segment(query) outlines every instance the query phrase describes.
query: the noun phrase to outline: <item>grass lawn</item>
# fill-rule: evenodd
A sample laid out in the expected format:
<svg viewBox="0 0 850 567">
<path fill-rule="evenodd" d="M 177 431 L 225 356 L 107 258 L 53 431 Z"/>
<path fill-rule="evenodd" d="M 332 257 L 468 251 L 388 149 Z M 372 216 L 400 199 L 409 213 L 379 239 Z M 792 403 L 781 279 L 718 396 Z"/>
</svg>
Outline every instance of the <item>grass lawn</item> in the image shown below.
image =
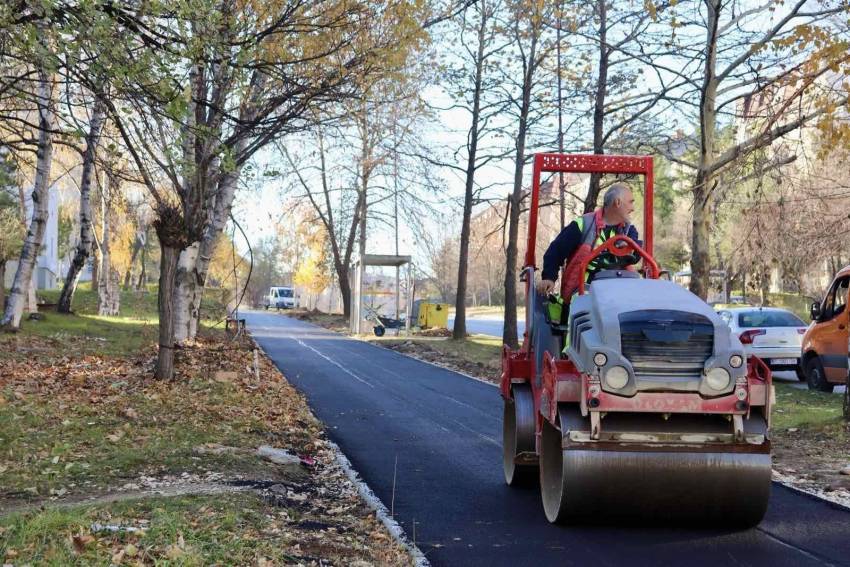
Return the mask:
<svg viewBox="0 0 850 567">
<path fill-rule="evenodd" d="M 299 530 L 284 530 L 289 515 L 286 509 L 271 510 L 254 494 L 239 493 L 226 495 L 142 499 L 101 505 L 45 510 L 30 514 L 16 514 L 3 521 L 0 534 L 0 550 L 7 563 L 17 563 L 19 558 L 38 565 L 103 565 L 127 563 L 193 565 L 225 564 L 236 565 L 258 564 L 262 560 L 280 556 L 279 546 L 292 545 Z M 92 531 L 92 524 L 129 527 L 134 531 Z M 278 531 L 276 537 L 266 536 L 271 531 Z"/>
<path fill-rule="evenodd" d="M 842 410 L 843 396 L 833 394 L 794 388 L 787 384 L 775 384 L 776 392 L 776 404 L 773 414 L 773 428 L 778 430 L 794 428 L 807 428 L 812 429 L 825 428 L 830 429 L 844 424 Z"/>
<path fill-rule="evenodd" d="M 152 476 L 186 472 L 196 473 L 236 471 L 268 476 L 274 470 L 248 453 L 206 454 L 200 459 L 196 448 L 212 443 L 233 447 L 254 447 L 272 442 L 306 450 L 312 431 L 299 424 L 280 382 L 265 384 L 260 391 L 248 389 L 241 382 L 250 378 L 246 370 L 252 363 L 251 352 L 245 349 L 225 351 L 226 358 L 217 361 L 215 350 L 226 346 L 210 342 L 207 355 L 181 361 L 176 382 L 164 383 L 148 378 L 144 366 L 91 356 L 39 366 L 29 373 L 23 364 L 1 368 L 14 376 L 0 383 L 0 498 L 27 498 L 102 491 L 145 475 Z M 213 376 L 222 370 L 238 377 L 235 381 L 216 381 Z"/>
<path fill-rule="evenodd" d="M 19 334 L 0 334 L 0 345 L 12 342 L 26 342 L 29 337 L 40 337 L 59 347 L 71 340 L 75 353 L 90 354 L 127 355 L 137 353 L 145 347 L 156 342 L 158 331 L 157 294 L 155 287 L 137 291 L 121 291 L 120 315 L 113 317 L 97 316 L 97 293 L 91 290 L 90 282 L 80 284 L 74 298 L 73 307 L 74 315 L 58 314 L 52 306 L 41 310 L 42 319 L 29 321 L 25 313 Z M 210 327 L 223 324 L 222 320 L 225 314 L 224 305 L 215 299 L 205 298 L 202 303 L 203 326 Z M 40 300 L 54 304 L 58 301 L 61 290 L 44 290 L 38 292 Z M 212 296 L 216 290 L 209 290 Z"/>
<path fill-rule="evenodd" d="M 78 293 L 75 316 L 47 312 L 43 321 L 25 321 L 21 332 L 0 336 L 0 563 L 19 565 L 197 565 L 220 564 L 258 565 L 311 564 L 323 559 L 336 564 L 406 564 L 409 558 L 373 518 L 335 463 L 335 456 L 324 441 L 321 425 L 311 414 L 304 400 L 265 357 L 259 356 L 259 380 L 255 373 L 254 344 L 246 337 L 234 342 L 208 320 L 194 345 L 176 350 L 176 379 L 168 382 L 152 379 L 157 331 L 156 293 L 124 293 L 120 317 L 96 317 L 94 293 L 84 288 Z M 305 458 L 308 464 L 278 465 L 256 456 L 256 448 L 266 444 Z M 143 527 L 143 532 L 100 532 L 90 526 L 94 523 Z M 157 496 L 161 486 L 182 486 L 188 494 Z M 230 482 L 259 484 L 265 487 L 233 491 Z M 286 496 L 267 499 L 269 485 L 280 486 Z M 224 310 L 214 302 L 205 302 L 209 317 Z M 214 495 L 204 491 L 210 483 L 226 489 Z"/>
</svg>

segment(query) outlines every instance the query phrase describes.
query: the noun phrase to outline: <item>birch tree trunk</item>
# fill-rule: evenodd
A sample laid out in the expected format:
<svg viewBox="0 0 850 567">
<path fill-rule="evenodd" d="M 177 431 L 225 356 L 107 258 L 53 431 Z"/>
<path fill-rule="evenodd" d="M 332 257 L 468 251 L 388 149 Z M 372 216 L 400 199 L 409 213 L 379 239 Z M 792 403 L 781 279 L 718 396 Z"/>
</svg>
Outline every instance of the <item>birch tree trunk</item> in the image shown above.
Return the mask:
<svg viewBox="0 0 850 567">
<path fill-rule="evenodd" d="M 113 267 L 111 261 L 111 218 L 109 202 L 113 199 L 117 188 L 114 178 L 110 176 L 106 195 L 102 195 L 102 217 L 103 221 L 101 241 L 100 276 L 97 289 L 98 297 L 98 314 L 102 316 L 112 316 L 117 315 L 120 309 L 120 292 L 118 288 L 118 273 Z"/>
<path fill-rule="evenodd" d="M 201 301 L 209 267 L 218 239 L 229 219 L 242 168 L 242 164 L 237 164 L 232 171 L 218 171 L 218 181 L 204 233 L 196 247 L 191 247 L 182 252 L 178 265 L 174 296 L 175 330 L 175 340 L 179 343 L 196 338 L 201 313 Z M 268 78 L 258 71 L 251 78 L 251 89 L 240 108 L 240 120 L 244 123 L 255 121 L 258 115 L 258 102 Z M 234 156 L 240 156 L 246 151 L 249 141 L 247 135 L 237 139 L 230 152 Z"/>
<path fill-rule="evenodd" d="M 36 170 L 32 195 L 32 216 L 25 239 L 14 280 L 0 326 L 15 330 L 19 329 L 24 307 L 30 290 L 30 286 L 34 283 L 32 278 L 38 255 L 42 245 L 49 212 L 48 207 L 53 148 L 52 132 L 55 126 L 55 80 L 44 68 L 40 68 L 37 101 L 39 116 L 39 125 Z"/>
<path fill-rule="evenodd" d="M 183 143 L 183 169 L 181 194 L 192 195 L 198 191 L 199 185 L 209 172 L 209 168 L 199 163 L 209 157 L 203 150 L 211 145 L 199 142 L 199 129 L 206 115 L 198 109 L 198 101 L 205 101 L 206 87 L 205 75 L 207 68 L 199 62 L 194 63 L 189 74 L 189 83 L 192 95 L 186 114 L 186 122 L 182 125 Z M 169 323 L 171 329 L 170 340 L 177 343 L 182 343 L 188 340 L 191 298 L 195 285 L 193 278 L 199 242 L 193 242 L 186 247 L 181 248 L 175 261 L 174 272 L 168 301 L 169 315 L 173 319 Z M 160 295 L 162 292 L 162 283 L 160 283 Z M 162 320 L 159 326 L 162 332 Z M 160 262 L 165 262 L 164 256 Z"/>
<path fill-rule="evenodd" d="M 219 184 L 210 220 L 201 241 L 183 251 L 178 262 L 174 299 L 175 321 L 175 339 L 178 343 L 195 339 L 199 326 L 201 311 L 201 300 L 212 257 L 218 240 L 229 218 L 241 171 L 241 167 L 234 171 L 224 174 Z"/>
<path fill-rule="evenodd" d="M 147 260 L 146 255 L 146 246 L 143 246 L 141 250 L 140 271 L 138 279 L 136 283 L 135 289 L 139 290 L 143 289 L 147 282 L 146 265 Z"/>
<path fill-rule="evenodd" d="M 26 298 L 26 302 L 24 308 L 24 313 L 37 313 L 38 309 L 37 308 L 37 274 L 34 274 L 31 279 Z"/>
<path fill-rule="evenodd" d="M 177 312 L 177 316 L 182 317 L 186 312 L 184 305 L 189 304 L 186 337 L 182 338 L 181 332 L 183 327 L 180 323 L 176 323 L 176 340 L 194 340 L 198 331 L 201 314 L 201 302 L 206 279 L 217 242 L 229 219 L 241 171 L 241 167 L 232 172 L 225 174 L 220 183 L 212 215 L 212 219 L 199 245 L 195 260 L 195 268 L 191 279 L 186 282 L 189 286 L 190 293 L 184 295 L 175 290 L 175 304 Z"/>
<path fill-rule="evenodd" d="M 194 316 L 194 296 L 201 297 L 203 285 L 198 282 L 197 266 L 201 242 L 196 242 L 180 252 L 176 268 L 173 303 L 174 315 L 174 338 L 177 343 L 182 343 L 194 339 L 195 335 L 192 331 Z"/>
<path fill-rule="evenodd" d="M 95 238 L 91 254 L 92 258 L 92 266 L 91 285 L 92 291 L 96 291 L 98 288 L 100 276 L 100 254 L 99 249 L 100 245 Z"/>
<path fill-rule="evenodd" d="M 124 291 L 128 291 L 130 288 L 132 277 L 133 267 L 135 264 L 140 251 L 143 251 L 147 240 L 147 227 L 142 228 L 140 227 L 136 235 L 132 249 L 130 262 L 124 276 L 122 287 Z"/>
<path fill-rule="evenodd" d="M 78 283 L 80 275 L 91 253 L 93 243 L 91 197 L 91 191 L 97 146 L 99 142 L 100 134 L 105 118 L 105 109 L 101 100 L 97 99 L 94 106 L 91 123 L 86 142 L 80 188 L 80 239 L 73 258 L 68 270 L 56 310 L 61 313 L 70 313 L 73 299 Z"/>
</svg>

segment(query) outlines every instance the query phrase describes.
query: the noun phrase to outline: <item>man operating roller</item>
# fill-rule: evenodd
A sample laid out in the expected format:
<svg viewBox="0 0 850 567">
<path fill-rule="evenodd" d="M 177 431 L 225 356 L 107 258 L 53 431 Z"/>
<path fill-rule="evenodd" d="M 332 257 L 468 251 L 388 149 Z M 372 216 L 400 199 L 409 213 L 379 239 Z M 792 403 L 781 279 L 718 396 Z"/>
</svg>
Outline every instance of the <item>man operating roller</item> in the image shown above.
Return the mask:
<svg viewBox="0 0 850 567">
<path fill-rule="evenodd" d="M 631 191 L 627 185 L 618 182 L 609 187 L 604 195 L 602 208 L 579 217 L 566 226 L 552 242 L 544 254 L 542 278 L 537 285 L 538 292 L 545 296 L 554 290 L 559 270 L 566 260 L 570 259 L 564 274 L 564 298 L 570 298 L 577 289 L 581 279 L 589 284 L 600 269 L 599 257 L 590 263 L 585 274 L 578 274 L 579 267 L 595 247 L 617 234 L 625 235 L 636 241 L 638 240 L 638 231 L 630 222 L 630 216 L 634 209 L 634 199 Z"/>
</svg>

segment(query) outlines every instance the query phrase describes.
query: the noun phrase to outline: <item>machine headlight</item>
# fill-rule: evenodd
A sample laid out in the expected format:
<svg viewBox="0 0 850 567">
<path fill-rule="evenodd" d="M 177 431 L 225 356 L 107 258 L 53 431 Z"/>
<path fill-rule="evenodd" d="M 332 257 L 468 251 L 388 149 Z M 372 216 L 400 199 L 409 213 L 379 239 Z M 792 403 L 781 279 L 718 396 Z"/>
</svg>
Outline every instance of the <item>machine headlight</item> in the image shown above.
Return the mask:
<svg viewBox="0 0 850 567">
<path fill-rule="evenodd" d="M 717 367 L 719 368 L 713 368 L 706 374 L 706 381 L 709 387 L 715 390 L 722 390 L 729 386 L 731 379 L 731 374 L 724 368 Z"/>
<path fill-rule="evenodd" d="M 629 377 L 628 371 L 622 366 L 614 366 L 605 372 L 604 377 L 606 384 L 613 389 L 621 389 L 627 385 Z"/>
<path fill-rule="evenodd" d="M 596 365 L 600 367 L 604 366 L 607 362 L 607 356 L 603 353 L 599 352 L 594 355 L 593 360 Z"/>
<path fill-rule="evenodd" d="M 743 358 L 742 356 L 735 354 L 737 355 L 732 355 L 729 360 L 729 363 L 731 367 L 736 368 L 736 369 L 741 367 L 743 363 Z"/>
</svg>

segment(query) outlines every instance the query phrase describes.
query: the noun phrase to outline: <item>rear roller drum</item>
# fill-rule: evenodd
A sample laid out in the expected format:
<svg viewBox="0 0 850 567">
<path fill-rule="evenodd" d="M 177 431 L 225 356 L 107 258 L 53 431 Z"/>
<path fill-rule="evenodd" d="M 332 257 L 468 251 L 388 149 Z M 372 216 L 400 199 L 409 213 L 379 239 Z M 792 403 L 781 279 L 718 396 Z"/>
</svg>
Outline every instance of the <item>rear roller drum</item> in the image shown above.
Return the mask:
<svg viewBox="0 0 850 567">
<path fill-rule="evenodd" d="M 535 430 L 533 397 L 530 386 L 526 384 L 519 384 L 512 387 L 513 399 L 505 401 L 503 424 L 503 465 L 506 484 L 513 486 L 523 486 L 532 484 L 536 481 L 538 474 L 538 467 L 534 464 L 523 464 L 516 461 L 533 461 L 535 453 Z"/>
<path fill-rule="evenodd" d="M 567 493 L 571 487 L 567 485 L 567 480 L 564 474 L 562 440 L 562 433 L 546 420 L 544 420 L 541 437 L 540 466 L 540 474 L 541 494 L 545 514 L 550 523 L 562 523 L 576 510 L 571 510 Z"/>
<path fill-rule="evenodd" d="M 770 490 L 771 466 L 770 455 L 765 453 L 631 451 L 587 449 L 562 449 L 562 433 L 545 420 L 541 437 L 540 464 L 541 493 L 545 513 L 549 522 L 558 523 L 580 519 L 584 522 L 603 522 L 621 519 L 639 519 L 662 523 L 685 521 L 692 524 L 706 524 L 729 527 L 750 527 L 758 524 L 766 511 Z"/>
</svg>

